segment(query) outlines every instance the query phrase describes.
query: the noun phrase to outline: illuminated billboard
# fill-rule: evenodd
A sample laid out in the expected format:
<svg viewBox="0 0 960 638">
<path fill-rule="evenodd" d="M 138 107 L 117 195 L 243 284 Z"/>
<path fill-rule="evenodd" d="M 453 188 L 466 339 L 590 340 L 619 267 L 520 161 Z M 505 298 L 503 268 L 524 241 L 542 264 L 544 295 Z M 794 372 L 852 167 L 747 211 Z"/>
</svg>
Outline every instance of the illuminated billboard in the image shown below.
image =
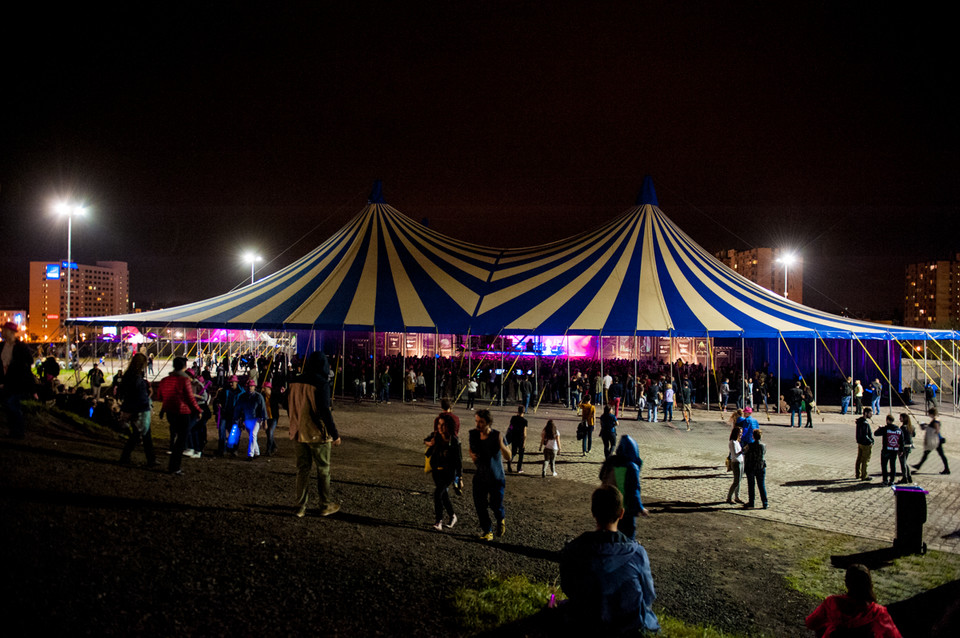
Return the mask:
<svg viewBox="0 0 960 638">
<path fill-rule="evenodd" d="M 60 265 L 56 264 L 46 264 L 46 280 L 56 280 L 60 279 Z"/>
</svg>

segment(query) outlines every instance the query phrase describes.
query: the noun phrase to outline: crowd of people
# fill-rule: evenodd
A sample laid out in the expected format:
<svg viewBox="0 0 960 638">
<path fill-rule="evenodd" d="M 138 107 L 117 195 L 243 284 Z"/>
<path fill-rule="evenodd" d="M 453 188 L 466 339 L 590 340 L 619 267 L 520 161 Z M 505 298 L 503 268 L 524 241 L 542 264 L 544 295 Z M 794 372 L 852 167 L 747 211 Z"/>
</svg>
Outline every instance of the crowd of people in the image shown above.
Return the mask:
<svg viewBox="0 0 960 638">
<path fill-rule="evenodd" d="M 129 463 L 136 447 L 141 444 L 149 467 L 159 465 L 151 436 L 152 401 L 158 401 L 172 433 L 168 473 L 181 474 L 182 458 L 204 454 L 207 420 L 216 418 L 218 439 L 215 456 L 236 456 L 239 450 L 251 461 L 259 455 L 258 429 L 266 428 L 268 456 L 276 450 L 274 434 L 281 407 L 289 410 L 289 435 L 296 447 L 296 516 L 306 516 L 311 472 L 317 467 L 318 514 L 325 517 L 340 510 L 330 490 L 331 450 L 342 443 L 330 409 L 330 392 L 335 374 L 323 352 L 311 352 L 301 366 L 280 357 L 250 361 L 241 371 L 242 359 L 211 361 L 197 360 L 189 369 L 186 357 L 174 357 L 171 372 L 154 385 L 148 381 L 151 360 L 143 352 L 133 355 L 127 368 L 109 385 L 96 364 L 87 375 L 93 404 L 113 402 L 130 434 L 119 461 Z M 636 539 L 637 517 L 649 515 L 641 496 L 642 461 L 637 444 L 630 436 L 618 437 L 617 428 L 624 406 L 645 407 L 648 421 L 674 419 L 674 405 L 690 427 L 685 413 L 697 394 L 696 368 L 689 365 L 676 385 L 670 371 L 646 371 L 637 377 L 576 373 L 569 379 L 570 407 L 579 411 L 581 454 L 591 454 L 593 429 L 599 420 L 604 459 L 590 506 L 598 527 L 566 545 L 560 563 L 561 583 L 569 599 L 566 609 L 572 620 L 614 634 L 638 630 L 655 631 L 660 627 L 651 606 L 655 595 L 649 557 Z M 471 376 L 463 386 L 475 423 L 468 433 L 468 455 L 475 467 L 471 488 L 482 541 L 506 535 L 506 473 L 523 474 L 529 424 L 526 414 L 533 392 L 524 377 L 516 386 L 517 411 L 501 435 L 489 410 L 473 406 L 476 397 L 498 398 L 496 378 L 484 383 Z M 766 448 L 754 414 L 754 397 L 730 406 L 729 465 L 734 477 L 726 501 L 754 508 L 757 496 L 763 508 L 769 507 L 765 486 Z M 438 531 L 453 528 L 458 521 L 449 490 L 464 491 L 460 422 L 445 397 L 426 443 L 425 466 L 435 486 L 433 528 Z M 830 597 L 807 619 L 808 626 L 829 635 L 832 628 L 877 627 L 880 635 L 899 635 L 884 608 L 876 604 L 866 569 L 856 566 L 847 572 L 848 596 Z M 880 439 L 883 483 L 893 484 L 898 460 L 903 482 L 910 481 L 909 453 L 916 431 L 907 413 L 874 431 L 871 422 L 873 406 L 864 406 L 856 425 L 858 449 L 857 476 L 864 479 L 875 436 Z M 31 365 L 4 325 L 3 391 L 13 433 L 24 431 L 8 396 L 26 397 L 34 385 L 19 386 L 18 368 Z M 543 453 L 541 477 L 557 476 L 556 458 L 561 448 L 559 430 L 549 419 L 540 433 L 538 449 Z M 930 422 L 919 425 L 924 433 L 924 455 L 913 469 L 918 471 L 932 451 L 937 450 L 949 474 L 936 408 L 929 408 Z M 411 368 L 402 375 L 402 400 L 424 400 L 424 374 Z M 357 383 L 361 401 L 371 391 L 389 403 L 393 379 L 387 362 L 376 384 Z M 731 389 L 727 378 L 718 388 L 722 411 L 727 409 Z M 743 475 L 748 480 L 748 501 L 739 498 Z M 247 446 L 240 447 L 241 434 L 247 433 Z"/>
</svg>

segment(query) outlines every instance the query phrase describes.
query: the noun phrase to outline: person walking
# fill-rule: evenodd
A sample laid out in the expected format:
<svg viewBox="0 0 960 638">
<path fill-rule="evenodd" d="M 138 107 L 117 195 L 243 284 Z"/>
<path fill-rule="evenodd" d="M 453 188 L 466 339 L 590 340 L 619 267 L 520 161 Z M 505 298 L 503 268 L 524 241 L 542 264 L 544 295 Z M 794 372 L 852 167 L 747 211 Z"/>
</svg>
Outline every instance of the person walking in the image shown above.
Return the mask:
<svg viewBox="0 0 960 638">
<path fill-rule="evenodd" d="M 443 412 L 436 419 L 436 431 L 429 436 L 426 441 L 430 455 L 431 474 L 435 485 L 434 498 L 434 523 L 432 527 L 437 531 L 442 531 L 444 527 L 443 517 L 445 511 L 448 516 L 447 528 L 453 528 L 458 521 L 449 494 L 449 488 L 462 473 L 461 444 L 455 433 L 455 424 L 451 414 Z"/>
<path fill-rule="evenodd" d="M 92 397 L 94 401 L 100 401 L 101 389 L 105 381 L 104 375 L 97 362 L 94 362 L 90 372 L 86 375 L 91 389 Z"/>
<path fill-rule="evenodd" d="M 317 467 L 319 510 L 320 516 L 328 516 L 340 510 L 340 505 L 332 501 L 330 485 L 331 452 L 333 447 L 341 445 L 341 439 L 330 411 L 328 386 L 330 369 L 328 359 L 322 352 L 313 351 L 306 358 L 301 374 L 290 382 L 288 391 L 289 437 L 295 442 L 297 471 L 296 490 L 298 509 L 296 516 L 301 518 L 306 515 L 308 502 L 308 482 L 313 464 Z"/>
<path fill-rule="evenodd" d="M 592 434 L 595 428 L 595 419 L 596 411 L 595 406 L 591 404 L 591 398 L 588 391 L 584 396 L 583 402 L 580 404 L 580 408 L 582 417 L 582 422 L 585 426 L 584 433 L 582 440 L 582 455 L 585 456 L 592 450 Z"/>
<path fill-rule="evenodd" d="M 928 413 L 931 419 L 929 423 L 919 425 L 924 432 L 924 451 L 918 464 L 913 467 L 914 471 L 918 472 L 930 453 L 935 450 L 939 455 L 943 463 L 943 469 L 939 474 L 949 475 L 950 471 L 947 459 L 943 451 L 943 446 L 944 438 L 941 434 L 941 422 L 937 419 L 938 413 L 936 408 L 929 408 Z"/>
<path fill-rule="evenodd" d="M 150 387 L 145 377 L 147 358 L 141 353 L 137 353 L 132 358 L 123 376 L 120 389 L 121 412 L 124 419 L 130 426 L 130 434 L 121 454 L 120 464 L 130 464 L 132 452 L 141 441 L 147 461 L 147 467 L 155 467 L 159 465 L 156 459 L 150 430 L 151 410 Z"/>
<path fill-rule="evenodd" d="M 544 460 L 541 477 L 545 477 L 549 471 L 553 477 L 557 477 L 556 466 L 556 458 L 560 451 L 560 445 L 559 432 L 552 420 L 548 420 L 541 434 L 541 441 L 540 446 L 543 450 Z"/>
<path fill-rule="evenodd" d="M 248 447 L 246 457 L 249 461 L 260 455 L 257 436 L 261 423 L 266 419 L 267 413 L 266 404 L 263 395 L 256 391 L 256 380 L 250 379 L 247 383 L 247 391 L 240 396 L 237 401 L 237 410 L 239 419 L 243 421 L 244 429 L 248 435 Z"/>
<path fill-rule="evenodd" d="M 599 477 L 602 484 L 616 487 L 623 495 L 624 501 L 623 505 L 625 512 L 618 524 L 618 530 L 631 540 L 635 539 L 636 533 L 636 518 L 640 515 L 648 517 L 649 513 L 642 503 L 641 488 L 641 474 L 643 462 L 639 455 L 639 449 L 632 437 L 625 435 L 621 439 L 614 454 L 605 460 L 600 470 Z"/>
<path fill-rule="evenodd" d="M 916 431 L 909 413 L 904 412 L 900 414 L 900 418 L 902 437 L 902 444 L 899 459 L 902 477 L 899 483 L 903 484 L 912 483 L 911 467 L 908 460 L 910 453 L 914 446 L 913 440 L 916 435 Z"/>
<path fill-rule="evenodd" d="M 477 395 L 478 385 L 476 379 L 471 377 L 466 384 L 467 398 L 467 409 L 473 411 L 475 408 L 475 400 Z"/>
<path fill-rule="evenodd" d="M 507 464 L 508 472 L 512 473 L 512 460 L 516 458 L 517 464 L 517 474 L 523 474 L 523 463 L 526 432 L 528 425 L 527 419 L 523 416 L 525 412 L 525 407 L 521 403 L 518 407 L 517 415 L 513 415 L 508 426 L 507 435 L 508 443 L 511 448 L 511 458 L 507 460 Z"/>
<path fill-rule="evenodd" d="M 504 506 L 505 480 L 503 469 L 503 459 L 511 459 L 511 452 L 506 446 L 499 431 L 492 429 L 493 420 L 489 410 L 481 409 L 475 413 L 476 428 L 470 431 L 469 442 L 469 452 L 471 459 L 477 467 L 472 486 L 474 502 L 481 530 L 480 540 L 491 541 L 494 537 L 494 529 L 488 510 L 492 510 L 496 519 L 496 535 L 501 538 L 505 533 L 505 510 Z"/>
<path fill-rule="evenodd" d="M 168 469 L 169 474 L 181 475 L 182 456 L 186 446 L 186 439 L 192 420 L 200 416 L 201 410 L 194 397 L 191 386 L 191 380 L 185 371 L 188 360 L 184 357 L 175 357 L 173 361 L 173 371 L 161 381 L 157 389 L 158 399 L 162 402 L 163 406 L 161 414 L 165 414 L 171 428 L 172 448 Z"/>
<path fill-rule="evenodd" d="M 855 435 L 858 448 L 857 458 L 855 464 L 855 477 L 862 481 L 867 481 L 871 480 L 868 471 L 868 466 L 871 455 L 874 442 L 872 425 L 870 420 L 872 416 L 872 409 L 868 407 L 862 410 L 862 414 L 856 421 L 856 427 Z"/>
<path fill-rule="evenodd" d="M 611 406 L 607 405 L 603 409 L 603 413 L 600 418 L 600 436 L 603 446 L 605 460 L 613 453 L 616 446 L 618 420 L 611 410 Z"/>
</svg>

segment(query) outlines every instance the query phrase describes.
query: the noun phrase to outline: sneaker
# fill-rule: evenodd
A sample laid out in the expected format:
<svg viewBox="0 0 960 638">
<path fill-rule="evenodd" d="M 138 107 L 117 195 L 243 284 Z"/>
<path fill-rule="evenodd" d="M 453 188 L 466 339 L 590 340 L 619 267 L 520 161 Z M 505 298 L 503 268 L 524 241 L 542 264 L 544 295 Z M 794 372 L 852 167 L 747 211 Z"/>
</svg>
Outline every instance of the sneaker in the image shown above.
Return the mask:
<svg viewBox="0 0 960 638">
<path fill-rule="evenodd" d="M 333 514 L 339 511 L 341 507 L 339 504 L 333 503 L 327 503 L 320 511 L 320 516 L 328 516 Z"/>
<path fill-rule="evenodd" d="M 523 470 L 519 470 L 519 468 L 516 473 L 519 474 L 524 474 Z"/>
<path fill-rule="evenodd" d="M 484 532 L 479 535 L 479 539 L 483 541 L 492 541 L 494 537 L 492 532 Z"/>
<path fill-rule="evenodd" d="M 555 477 L 558 476 L 557 472 L 554 471 L 551 475 Z"/>
<path fill-rule="evenodd" d="M 951 473 L 949 469 L 945 469 L 939 473 L 942 475 L 948 475 Z"/>
<path fill-rule="evenodd" d="M 456 514 L 453 514 L 450 521 L 446 526 L 448 528 L 453 528 L 456 524 L 458 520 Z"/>
<path fill-rule="evenodd" d="M 303 504 L 298 510 L 296 514 L 297 518 L 303 518 L 305 515 L 307 510 L 307 506 Z"/>
<path fill-rule="evenodd" d="M 442 522 L 438 522 L 434 525 L 432 525 L 432 528 L 437 531 L 442 531 L 443 527 L 443 526 Z"/>
<path fill-rule="evenodd" d="M 497 536 L 500 537 L 504 536 L 506 528 L 505 523 L 505 519 L 501 519 L 497 525 Z"/>
</svg>

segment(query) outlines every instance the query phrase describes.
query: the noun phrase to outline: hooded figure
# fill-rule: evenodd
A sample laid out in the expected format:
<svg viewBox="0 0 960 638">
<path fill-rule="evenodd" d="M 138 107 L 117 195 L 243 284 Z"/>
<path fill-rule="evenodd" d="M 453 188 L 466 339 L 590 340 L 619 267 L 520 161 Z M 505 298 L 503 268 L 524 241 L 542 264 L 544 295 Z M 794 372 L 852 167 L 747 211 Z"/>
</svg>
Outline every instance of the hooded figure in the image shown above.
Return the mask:
<svg viewBox="0 0 960 638">
<path fill-rule="evenodd" d="M 599 477 L 602 483 L 615 486 L 623 496 L 624 515 L 617 528 L 630 539 L 634 539 L 636 531 L 636 519 L 638 515 L 649 516 L 642 503 L 640 483 L 640 473 L 643 463 L 640 457 L 636 442 L 630 436 L 626 435 L 621 438 L 614 454 L 606 459 L 601 468 Z"/>
<path fill-rule="evenodd" d="M 588 631 L 593 635 L 637 635 L 638 630 L 656 632 L 661 628 L 651 606 L 656 597 L 649 559 L 644 548 L 616 529 L 617 518 L 623 515 L 622 503 L 619 492 L 609 486 L 601 486 L 594 494 L 592 507 L 598 530 L 584 533 L 566 545 L 561 553 L 560 568 L 561 585 L 569 600 L 564 607 L 568 612 L 569 620 L 576 630 Z M 597 507 L 598 500 L 608 500 L 612 495 L 615 499 L 615 508 L 605 506 Z"/>
</svg>

